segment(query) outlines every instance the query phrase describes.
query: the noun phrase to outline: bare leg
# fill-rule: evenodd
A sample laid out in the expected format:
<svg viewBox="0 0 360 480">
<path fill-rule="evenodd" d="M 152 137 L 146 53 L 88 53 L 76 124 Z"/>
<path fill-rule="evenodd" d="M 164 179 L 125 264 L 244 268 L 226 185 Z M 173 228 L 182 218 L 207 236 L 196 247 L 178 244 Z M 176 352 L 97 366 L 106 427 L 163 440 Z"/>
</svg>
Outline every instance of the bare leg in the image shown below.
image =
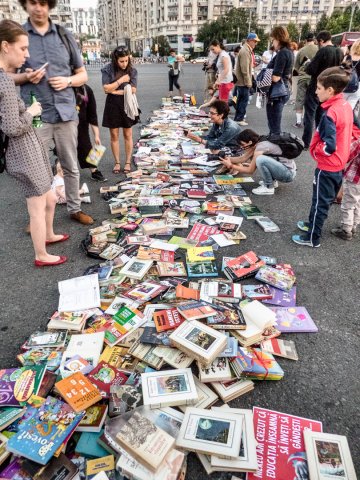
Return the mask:
<svg viewBox="0 0 360 480">
<path fill-rule="evenodd" d="M 120 172 L 120 155 L 119 134 L 119 128 L 110 128 L 110 135 L 111 149 L 113 154 L 114 160 L 114 171 L 116 171 Z"/>
<path fill-rule="evenodd" d="M 30 230 L 36 259 L 47 262 L 53 262 L 59 260 L 60 256 L 51 255 L 47 253 L 45 244 L 47 232 L 46 215 L 47 217 L 46 206 L 47 202 L 46 198 L 47 194 L 41 196 L 26 198 L 28 211 L 30 218 Z"/>
<path fill-rule="evenodd" d="M 53 230 L 53 223 L 55 211 L 56 203 L 56 196 L 53 190 L 49 190 L 45 195 L 46 199 L 45 215 L 46 227 L 46 240 L 52 242 L 60 240 L 64 236 L 61 234 L 55 234 Z"/>
<path fill-rule="evenodd" d="M 125 147 L 126 160 L 125 167 L 125 171 L 130 171 L 131 159 L 132 157 L 133 145 L 132 128 L 123 128 L 123 132 Z"/>
</svg>

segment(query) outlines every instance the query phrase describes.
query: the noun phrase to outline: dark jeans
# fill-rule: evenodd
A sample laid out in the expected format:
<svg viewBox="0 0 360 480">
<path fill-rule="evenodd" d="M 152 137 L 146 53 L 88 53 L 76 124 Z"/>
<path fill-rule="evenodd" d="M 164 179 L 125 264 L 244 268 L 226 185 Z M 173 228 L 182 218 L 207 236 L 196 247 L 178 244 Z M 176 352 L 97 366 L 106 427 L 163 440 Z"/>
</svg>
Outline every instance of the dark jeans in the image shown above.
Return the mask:
<svg viewBox="0 0 360 480">
<path fill-rule="evenodd" d="M 281 126 L 282 114 L 284 106 L 289 99 L 289 95 L 285 95 L 287 96 L 282 97 L 272 100 L 268 99 L 268 103 L 266 105 L 266 109 L 268 125 L 270 134 L 281 134 Z"/>
<path fill-rule="evenodd" d="M 169 79 L 169 92 L 172 92 L 173 90 L 173 86 L 175 86 L 179 91 L 181 88 L 178 82 L 179 76 L 180 75 L 170 75 L 170 71 L 168 75 Z"/>
<path fill-rule="evenodd" d="M 319 245 L 323 225 L 328 215 L 329 208 L 336 197 L 342 183 L 343 172 L 328 172 L 317 168 L 315 171 L 313 186 L 312 203 L 309 218 L 309 229 L 308 236 L 310 241 L 315 245 Z"/>
<path fill-rule="evenodd" d="M 306 93 L 304 107 L 304 117 L 303 121 L 304 125 L 304 129 L 302 139 L 306 148 L 309 148 L 311 141 L 313 133 L 314 125 L 314 119 L 316 127 L 317 127 L 320 121 L 321 117 L 324 112 L 320 105 L 317 97 L 314 91 L 309 87 Z"/>
<path fill-rule="evenodd" d="M 236 111 L 234 119 L 236 121 L 240 121 L 244 120 L 248 103 L 249 97 L 249 88 L 245 86 L 237 86 L 235 92 L 236 97 L 237 95 Z"/>
</svg>

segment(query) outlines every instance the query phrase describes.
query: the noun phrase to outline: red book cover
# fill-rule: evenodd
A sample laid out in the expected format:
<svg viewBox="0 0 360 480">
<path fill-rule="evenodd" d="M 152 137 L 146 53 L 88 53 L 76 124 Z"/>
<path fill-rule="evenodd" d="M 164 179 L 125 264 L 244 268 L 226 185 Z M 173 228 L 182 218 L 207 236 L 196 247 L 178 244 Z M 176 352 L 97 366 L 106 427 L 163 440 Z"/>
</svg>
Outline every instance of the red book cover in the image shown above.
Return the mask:
<svg viewBox="0 0 360 480">
<path fill-rule="evenodd" d="M 313 420 L 286 414 L 257 407 L 253 407 L 255 436 L 257 441 L 257 455 L 258 469 L 256 473 L 248 473 L 248 480 L 287 480 L 299 478 L 297 472 L 307 470 L 305 447 L 303 437 L 303 430 L 307 428 L 313 431 L 322 432 L 322 423 L 318 421 Z"/>
<path fill-rule="evenodd" d="M 187 237 L 187 239 L 189 239 L 194 240 L 198 242 L 197 247 L 202 242 L 208 239 L 210 235 L 212 235 L 218 233 L 218 227 L 214 226 L 204 225 L 205 224 L 196 223 L 192 228 L 190 232 Z"/>
<path fill-rule="evenodd" d="M 164 310 L 154 312 L 153 317 L 155 325 L 157 332 L 160 332 L 168 330 L 177 328 L 184 320 L 179 313 L 175 307 L 170 309 Z"/>
<path fill-rule="evenodd" d="M 265 266 L 265 262 L 259 259 L 253 251 L 250 251 L 232 260 L 227 263 L 227 267 L 231 270 L 238 279 L 247 277 L 259 270 L 261 266 Z"/>
<path fill-rule="evenodd" d="M 102 396 L 103 397 L 108 398 L 110 395 L 110 385 L 123 385 L 128 380 L 128 376 L 123 372 L 108 364 L 102 361 L 88 374 L 88 378 L 91 382 L 94 385 L 98 388 Z"/>
<path fill-rule="evenodd" d="M 207 193 L 203 190 L 197 189 L 189 189 L 187 192 L 188 199 L 189 198 L 195 198 L 204 199 L 207 197 Z"/>
</svg>

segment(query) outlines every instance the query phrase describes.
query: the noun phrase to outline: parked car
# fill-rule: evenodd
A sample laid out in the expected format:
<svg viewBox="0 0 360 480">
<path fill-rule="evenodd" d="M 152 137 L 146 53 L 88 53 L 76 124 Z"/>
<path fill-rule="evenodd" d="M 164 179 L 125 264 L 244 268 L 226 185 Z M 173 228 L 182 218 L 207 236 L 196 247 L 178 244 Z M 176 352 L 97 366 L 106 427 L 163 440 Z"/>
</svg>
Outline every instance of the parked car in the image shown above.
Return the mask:
<svg viewBox="0 0 360 480">
<path fill-rule="evenodd" d="M 203 63 L 207 61 L 207 57 L 198 57 L 193 59 L 192 58 L 191 63 Z"/>
</svg>

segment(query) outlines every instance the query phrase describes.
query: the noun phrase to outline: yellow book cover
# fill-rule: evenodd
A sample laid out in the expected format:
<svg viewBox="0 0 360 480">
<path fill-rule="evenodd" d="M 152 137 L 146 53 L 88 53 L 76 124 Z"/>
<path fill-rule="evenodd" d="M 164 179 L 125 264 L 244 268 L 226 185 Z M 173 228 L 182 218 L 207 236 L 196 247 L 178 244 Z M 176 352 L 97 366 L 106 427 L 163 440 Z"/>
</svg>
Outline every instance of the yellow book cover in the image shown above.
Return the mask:
<svg viewBox="0 0 360 480">
<path fill-rule="evenodd" d="M 201 262 L 215 260 L 215 258 L 213 250 L 211 246 L 206 246 L 208 247 L 197 247 L 191 248 L 187 250 L 187 256 L 188 260 L 190 263 L 197 262 Z"/>
<path fill-rule="evenodd" d="M 106 472 L 111 471 L 115 469 L 115 462 L 113 454 L 108 456 L 95 459 L 93 459 L 87 460 L 86 465 L 86 472 L 87 478 L 93 478 L 91 477 L 101 472 Z"/>
</svg>

